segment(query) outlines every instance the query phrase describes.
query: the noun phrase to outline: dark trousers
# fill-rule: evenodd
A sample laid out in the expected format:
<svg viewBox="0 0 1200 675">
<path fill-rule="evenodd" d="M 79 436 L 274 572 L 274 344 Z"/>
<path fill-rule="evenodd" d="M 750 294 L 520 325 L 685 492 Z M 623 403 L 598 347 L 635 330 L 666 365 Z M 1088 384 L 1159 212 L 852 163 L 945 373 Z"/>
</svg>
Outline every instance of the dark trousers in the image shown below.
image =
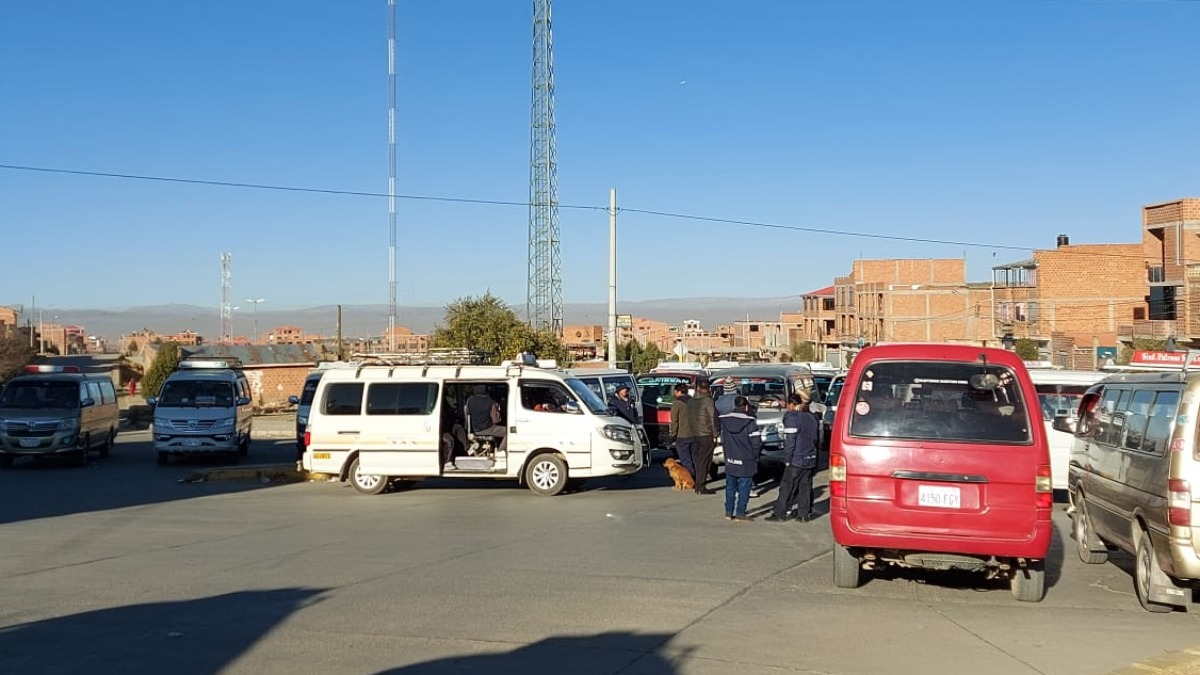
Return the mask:
<svg viewBox="0 0 1200 675">
<path fill-rule="evenodd" d="M 778 496 L 773 509 L 773 515 L 777 518 L 782 519 L 794 508 L 798 507 L 797 518 L 810 518 L 812 514 L 812 488 L 814 473 L 814 468 L 802 468 L 790 465 L 785 468 L 782 478 Z"/>
<path fill-rule="evenodd" d="M 695 438 L 677 438 L 675 444 L 675 449 L 678 456 L 678 460 L 699 483 L 699 478 L 696 473 L 694 457 L 695 443 Z"/>
<path fill-rule="evenodd" d="M 694 439 L 693 457 L 695 468 L 694 476 L 697 490 L 702 489 L 708 481 L 715 448 L 715 440 L 710 436 L 701 436 Z"/>
</svg>

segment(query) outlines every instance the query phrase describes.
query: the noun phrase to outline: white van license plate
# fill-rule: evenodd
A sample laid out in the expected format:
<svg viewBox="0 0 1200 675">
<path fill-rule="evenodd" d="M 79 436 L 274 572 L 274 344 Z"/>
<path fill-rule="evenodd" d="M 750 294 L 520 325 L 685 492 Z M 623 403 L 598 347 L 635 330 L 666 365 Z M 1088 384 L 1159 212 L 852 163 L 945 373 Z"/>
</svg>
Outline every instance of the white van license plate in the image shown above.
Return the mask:
<svg viewBox="0 0 1200 675">
<path fill-rule="evenodd" d="M 201 445 L 201 441 L 198 439 L 184 439 L 181 444 L 185 447 L 198 447 Z"/>
<path fill-rule="evenodd" d="M 959 487 L 952 487 L 919 485 L 918 490 L 918 505 L 923 506 L 941 508 L 957 509 L 961 508 L 961 492 Z"/>
</svg>

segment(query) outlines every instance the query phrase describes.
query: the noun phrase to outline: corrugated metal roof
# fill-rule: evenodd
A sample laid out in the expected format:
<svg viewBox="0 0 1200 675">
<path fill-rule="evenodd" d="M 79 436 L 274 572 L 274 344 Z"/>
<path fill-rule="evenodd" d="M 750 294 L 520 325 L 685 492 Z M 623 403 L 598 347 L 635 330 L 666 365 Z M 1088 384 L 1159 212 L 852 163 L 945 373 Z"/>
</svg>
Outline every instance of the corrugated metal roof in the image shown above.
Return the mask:
<svg viewBox="0 0 1200 675">
<path fill-rule="evenodd" d="M 207 345 L 195 348 L 185 348 L 181 350 L 184 358 L 236 358 L 246 367 L 261 365 L 314 365 L 323 358 L 320 350 L 314 345 L 305 344 L 301 345 Z"/>
</svg>

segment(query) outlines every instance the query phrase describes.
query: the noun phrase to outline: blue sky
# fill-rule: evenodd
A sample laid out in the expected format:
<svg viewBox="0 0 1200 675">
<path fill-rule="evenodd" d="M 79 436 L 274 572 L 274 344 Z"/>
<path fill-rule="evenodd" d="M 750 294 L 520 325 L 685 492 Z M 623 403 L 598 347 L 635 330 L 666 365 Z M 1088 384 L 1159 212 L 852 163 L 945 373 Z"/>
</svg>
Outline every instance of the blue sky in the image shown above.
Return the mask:
<svg viewBox="0 0 1200 675">
<path fill-rule="evenodd" d="M 558 0 L 554 14 L 560 202 L 605 207 L 610 186 L 618 188 L 620 206 L 816 228 L 1046 248 L 1061 231 L 1075 243 L 1138 241 L 1141 205 L 1200 193 L 1200 83 L 1199 2 L 1115 0 Z M 0 5 L 0 163 L 375 192 L 387 190 L 386 1 L 212 0 L 202 3 L 9 0 Z M 0 265 L 0 303 L 83 308 L 220 303 L 220 252 L 233 253 L 233 299 L 265 297 L 273 309 L 331 304 L 387 303 L 387 199 L 259 191 L 0 170 L 0 215 L 5 255 Z M 530 2 L 512 0 L 399 1 L 399 192 L 409 194 L 524 201 L 528 197 Z M 922 244 L 621 214 L 619 294 L 625 298 L 794 295 L 828 284 L 858 257 L 967 257 L 970 279 L 987 280 L 991 265 L 1026 257 L 1023 251 Z M 489 290 L 516 305 L 525 301 L 528 215 L 525 208 L 400 201 L 399 303 L 430 306 Z M 569 303 L 607 300 L 607 218 L 603 211 L 561 211 L 564 295 Z"/>
</svg>

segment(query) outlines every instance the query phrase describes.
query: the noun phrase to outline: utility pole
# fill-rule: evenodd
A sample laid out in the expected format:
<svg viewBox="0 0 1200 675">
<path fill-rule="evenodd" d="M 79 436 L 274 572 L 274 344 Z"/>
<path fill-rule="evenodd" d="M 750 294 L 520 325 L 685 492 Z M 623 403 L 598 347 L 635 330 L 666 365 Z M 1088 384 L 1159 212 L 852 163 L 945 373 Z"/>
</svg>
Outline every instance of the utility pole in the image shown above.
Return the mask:
<svg viewBox="0 0 1200 675">
<path fill-rule="evenodd" d="M 396 252 L 397 236 L 396 191 L 396 92 L 395 48 L 396 30 L 396 0 L 388 0 L 388 64 L 389 96 L 388 125 L 389 153 L 389 284 L 388 329 L 387 342 L 391 353 L 395 353 L 395 335 L 397 308 Z"/>
<path fill-rule="evenodd" d="M 343 338 L 343 324 L 342 305 L 338 304 L 337 307 L 336 341 L 337 349 L 337 358 L 340 362 L 345 359 Z"/>
<path fill-rule="evenodd" d="M 247 299 L 245 302 L 252 303 L 254 308 L 253 313 L 253 320 L 254 334 L 251 340 L 251 344 L 258 344 L 259 334 L 257 319 L 257 306 L 261 303 L 266 301 L 262 297 L 257 299 Z"/>
<path fill-rule="evenodd" d="M 616 191 L 614 187 L 610 192 L 609 219 L 609 286 L 608 329 L 608 354 L 609 368 L 616 368 L 617 360 L 617 313 L 616 303 L 617 293 L 616 289 L 617 269 L 616 257 L 617 253 L 616 242 L 617 213 L 616 200 Z"/>
</svg>

